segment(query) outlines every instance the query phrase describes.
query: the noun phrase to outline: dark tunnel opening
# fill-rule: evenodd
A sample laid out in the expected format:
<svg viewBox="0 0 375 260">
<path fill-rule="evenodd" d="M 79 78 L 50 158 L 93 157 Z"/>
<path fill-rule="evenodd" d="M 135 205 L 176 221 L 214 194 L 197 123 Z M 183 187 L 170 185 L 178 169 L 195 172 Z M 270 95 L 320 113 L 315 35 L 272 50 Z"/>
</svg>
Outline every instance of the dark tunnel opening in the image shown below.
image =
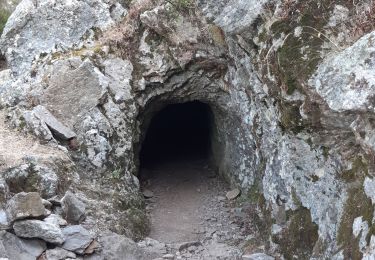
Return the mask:
<svg viewBox="0 0 375 260">
<path fill-rule="evenodd" d="M 151 168 L 156 165 L 171 162 L 194 160 L 208 160 L 211 152 L 211 133 L 213 121 L 213 115 L 209 105 L 198 101 L 192 101 L 192 102 L 173 104 L 168 105 L 160 111 L 152 118 L 140 151 L 140 168 Z"/>
</svg>

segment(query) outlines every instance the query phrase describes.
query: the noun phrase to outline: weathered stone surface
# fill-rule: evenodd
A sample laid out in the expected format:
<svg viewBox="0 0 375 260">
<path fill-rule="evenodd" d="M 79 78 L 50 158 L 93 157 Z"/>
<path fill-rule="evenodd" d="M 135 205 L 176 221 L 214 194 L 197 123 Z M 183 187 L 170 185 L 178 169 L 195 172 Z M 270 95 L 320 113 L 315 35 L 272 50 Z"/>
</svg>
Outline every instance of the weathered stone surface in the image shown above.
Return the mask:
<svg viewBox="0 0 375 260">
<path fill-rule="evenodd" d="M 7 204 L 7 213 L 9 221 L 12 222 L 16 220 L 32 217 L 37 218 L 45 215 L 45 209 L 43 205 L 42 200 L 39 194 L 35 192 L 26 193 L 22 192 L 17 194 L 10 199 Z"/>
<path fill-rule="evenodd" d="M 244 260 L 274 260 L 275 258 L 270 256 L 263 253 L 254 253 L 256 254 L 247 255 L 243 255 L 242 258 Z"/>
<path fill-rule="evenodd" d="M 46 260 L 59 260 L 72 259 L 76 259 L 76 254 L 59 247 L 57 247 L 53 249 L 46 250 L 45 254 L 46 258 Z"/>
<path fill-rule="evenodd" d="M 10 228 L 10 223 L 9 223 L 7 215 L 5 210 L 1 209 L 0 210 L 0 230 L 6 230 Z"/>
<path fill-rule="evenodd" d="M 57 174 L 51 169 L 45 166 L 36 164 L 32 162 L 31 163 L 23 164 L 17 167 L 13 168 L 9 170 L 4 173 L 4 178 L 10 190 L 10 192 L 14 193 L 23 192 L 21 191 L 27 192 L 31 191 L 40 193 L 43 198 L 49 198 L 55 195 L 57 192 L 59 181 Z"/>
<path fill-rule="evenodd" d="M 0 72 L 0 83 L 1 85 L 5 83 L 7 81 L 11 80 L 11 71 L 9 70 L 3 70 L 1 71 Z"/>
<path fill-rule="evenodd" d="M 0 257 L 8 258 L 9 260 L 13 259 L 22 260 L 26 260 L 35 259 L 42 254 L 42 253 L 46 248 L 46 242 L 39 240 L 30 240 L 22 239 L 8 232 L 4 231 L 0 231 Z"/>
<path fill-rule="evenodd" d="M 137 246 L 137 244 L 128 238 L 124 236 L 118 235 L 113 233 L 111 234 L 107 234 L 103 236 L 99 239 L 99 242 L 102 246 L 102 251 L 91 256 L 86 257 L 85 259 L 90 260 L 115 260 L 119 259 L 128 260 L 137 260 L 148 259 L 143 257 L 141 250 Z"/>
<path fill-rule="evenodd" d="M 65 242 L 61 247 L 67 250 L 72 251 L 79 254 L 83 254 L 84 253 L 86 248 L 90 245 L 93 240 L 93 238 L 89 232 L 86 229 L 79 225 L 75 225 L 73 226 L 69 226 L 64 228 L 62 231 L 65 238 Z"/>
<path fill-rule="evenodd" d="M 352 46 L 346 49 L 339 54 L 327 58 L 318 68 L 315 74 L 309 82 L 314 89 L 327 103 L 330 109 L 340 112 L 347 111 L 357 112 L 364 111 L 369 111 L 374 112 L 375 108 L 372 100 L 374 96 L 373 89 L 375 85 L 375 79 L 372 73 L 375 67 L 375 63 L 373 60 L 373 55 L 375 52 L 375 46 L 374 41 L 375 37 L 375 33 L 370 33 L 360 39 Z"/>
<path fill-rule="evenodd" d="M 229 200 L 233 200 L 237 198 L 239 195 L 240 197 L 241 192 L 238 188 L 227 192 L 226 195 L 227 199 Z"/>
<path fill-rule="evenodd" d="M 150 190 L 147 190 L 147 189 L 142 192 L 142 193 L 145 198 L 150 198 L 154 197 L 154 193 Z"/>
<path fill-rule="evenodd" d="M 46 124 L 53 134 L 57 136 L 59 139 L 64 140 L 68 140 L 73 138 L 77 135 L 71 130 L 65 126 L 60 122 L 44 107 L 40 105 L 39 105 L 33 109 L 32 112 L 35 117 L 39 119 L 42 123 Z"/>
<path fill-rule="evenodd" d="M 139 247 L 142 251 L 147 252 L 147 253 L 150 257 L 155 258 L 162 256 L 167 253 L 167 248 L 165 244 L 151 238 L 148 238 L 148 237 L 141 241 L 142 242 L 137 243 Z"/>
<path fill-rule="evenodd" d="M 91 109 L 100 103 L 100 99 L 103 95 L 104 90 L 108 84 L 107 80 L 94 64 L 89 60 L 82 60 L 76 57 L 65 60 L 61 60 L 54 63 L 50 73 L 51 73 L 48 86 L 45 90 L 43 95 L 40 99 L 42 104 L 61 122 L 68 127 L 71 128 Z M 76 136 L 71 133 L 69 136 L 70 138 Z"/>
<path fill-rule="evenodd" d="M 67 221 L 58 215 L 54 214 L 50 214 L 48 217 L 43 220 L 44 222 L 56 225 L 57 226 L 66 226 L 68 225 Z"/>
<path fill-rule="evenodd" d="M 42 239 L 47 242 L 55 244 L 61 244 L 65 241 L 64 236 L 61 230 L 58 226 L 38 220 L 21 220 L 15 222 L 13 226 L 14 231 L 17 236 L 25 238 L 38 238 Z"/>
<path fill-rule="evenodd" d="M 85 213 L 86 205 L 75 196 L 72 192 L 68 191 L 62 199 L 62 207 L 65 215 L 65 219 L 70 223 L 74 223 L 72 224 L 78 223 L 84 219 L 85 215 Z"/>
<path fill-rule="evenodd" d="M 15 11 L 9 19 L 2 36 L 0 43 L 0 49 L 6 54 L 8 62 L 13 72 L 20 74 L 27 71 L 33 60 L 41 54 L 50 52 L 57 49 L 65 49 L 79 43 L 82 37 L 87 33 L 93 33 L 92 28 L 105 28 L 111 25 L 114 21 L 111 16 L 110 7 L 111 5 L 104 1 L 97 0 L 91 1 L 72 1 L 68 3 L 64 1 L 57 1 L 53 2 L 47 1 L 41 1 L 36 4 L 32 0 L 27 0 L 18 5 Z M 66 18 L 72 23 L 64 23 Z M 42 19 L 48 15 L 48 20 Z M 73 24 L 80 24 L 80 26 L 73 26 Z M 55 31 L 51 32 L 54 27 Z"/>
</svg>

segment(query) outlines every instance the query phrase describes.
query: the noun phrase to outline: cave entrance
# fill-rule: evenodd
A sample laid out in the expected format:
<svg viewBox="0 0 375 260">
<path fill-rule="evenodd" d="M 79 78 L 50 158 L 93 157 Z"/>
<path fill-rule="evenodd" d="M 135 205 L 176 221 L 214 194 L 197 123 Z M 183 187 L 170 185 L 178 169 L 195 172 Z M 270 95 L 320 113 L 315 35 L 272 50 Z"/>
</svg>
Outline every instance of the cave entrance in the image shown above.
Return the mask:
<svg viewBox="0 0 375 260">
<path fill-rule="evenodd" d="M 144 140 L 142 146 L 140 154 L 140 168 L 151 168 L 161 164 L 166 163 L 196 160 L 208 160 L 211 153 L 211 133 L 214 123 L 213 114 L 209 105 L 198 101 L 192 101 L 192 102 L 173 104 L 168 105 L 156 114 L 151 120 Z"/>
<path fill-rule="evenodd" d="M 207 205 L 217 205 L 217 196 L 222 194 L 225 189 L 225 185 L 210 166 L 213 155 L 212 147 L 215 147 L 216 126 L 213 112 L 208 104 L 197 101 L 167 105 L 158 112 L 149 111 L 154 114 L 152 118 L 146 117 L 143 128 L 147 128 L 143 141 L 140 153 L 140 173 L 141 187 L 150 214 L 151 226 L 149 237 L 165 243 L 193 241 L 200 239 L 196 230 L 203 227 L 198 226 L 207 218 Z"/>
</svg>

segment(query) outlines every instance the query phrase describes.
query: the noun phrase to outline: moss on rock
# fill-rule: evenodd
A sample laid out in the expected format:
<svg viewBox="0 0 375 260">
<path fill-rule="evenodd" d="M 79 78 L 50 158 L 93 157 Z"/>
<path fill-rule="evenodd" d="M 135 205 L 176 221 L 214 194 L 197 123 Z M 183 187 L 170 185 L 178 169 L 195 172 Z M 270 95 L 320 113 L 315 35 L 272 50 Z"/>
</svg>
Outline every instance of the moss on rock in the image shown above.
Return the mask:
<svg viewBox="0 0 375 260">
<path fill-rule="evenodd" d="M 8 19 L 11 13 L 7 10 L 3 9 L 0 8 L 0 35 L 2 34 L 3 30 Z"/>
<path fill-rule="evenodd" d="M 312 222 L 310 211 L 307 208 L 301 207 L 295 211 L 291 211 L 287 212 L 288 222 L 288 227 L 284 229 L 281 233 L 273 237 L 273 241 L 279 244 L 281 252 L 286 259 L 309 259 L 313 252 L 314 247 L 319 238 L 318 231 L 318 226 Z"/>
<path fill-rule="evenodd" d="M 368 174 L 368 165 L 364 158 L 359 156 L 353 160 L 351 169 L 343 171 L 340 177 L 350 185 L 347 191 L 348 197 L 345 203 L 337 235 L 337 242 L 340 247 L 344 249 L 344 257 L 347 259 L 362 259 L 362 253 L 360 252 L 359 243 L 360 236 L 356 237 L 353 234 L 353 223 L 356 218 L 362 216 L 364 221 L 368 223 L 370 230 L 366 237 L 369 244 L 371 235 L 374 234 L 375 228 L 372 223 L 374 211 L 374 207 L 370 198 L 368 198 L 364 190 L 363 183 L 365 178 Z"/>
</svg>

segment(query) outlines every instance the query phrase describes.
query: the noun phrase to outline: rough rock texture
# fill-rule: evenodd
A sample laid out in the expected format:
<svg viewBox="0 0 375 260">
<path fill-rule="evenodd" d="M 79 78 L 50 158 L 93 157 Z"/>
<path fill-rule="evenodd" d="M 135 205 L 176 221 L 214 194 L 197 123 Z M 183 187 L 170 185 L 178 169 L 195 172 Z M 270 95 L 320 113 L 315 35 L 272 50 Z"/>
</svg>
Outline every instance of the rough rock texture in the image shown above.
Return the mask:
<svg viewBox="0 0 375 260">
<path fill-rule="evenodd" d="M 32 217 L 36 218 L 44 216 L 46 212 L 39 193 L 35 192 L 25 193 L 26 192 L 21 192 L 12 197 L 8 202 L 6 207 L 7 211 L 8 219 L 11 222 L 21 219 Z"/>
<path fill-rule="evenodd" d="M 78 223 L 84 219 L 85 215 L 85 211 L 86 207 L 84 203 L 77 198 L 74 194 L 69 191 L 68 191 L 62 199 L 61 204 L 62 202 L 62 208 L 64 212 L 65 216 L 65 218 L 68 222 L 73 223 L 73 224 Z"/>
<path fill-rule="evenodd" d="M 52 214 L 50 215 L 43 220 L 45 222 L 56 225 L 57 226 L 66 226 L 68 225 L 67 221 L 58 215 L 54 214 Z"/>
<path fill-rule="evenodd" d="M 73 225 L 75 226 L 70 226 L 65 228 L 62 230 L 65 240 L 64 244 L 61 247 L 65 249 L 80 254 L 84 254 L 85 250 L 90 244 L 92 242 L 93 238 L 90 234 L 86 229 L 79 225 Z"/>
<path fill-rule="evenodd" d="M 113 24 L 114 20 L 111 15 L 110 8 L 111 10 L 122 7 L 115 4 L 102 1 L 71 1 L 67 3 L 66 1 L 41 1 L 35 2 L 31 0 L 25 1 L 17 7 L 9 19 L 7 25 L 4 29 L 3 35 L 0 42 L 0 46 L 7 46 L 6 56 L 8 61 L 12 61 L 11 66 L 13 73 L 20 74 L 27 71 L 36 56 L 58 49 L 64 49 L 79 44 L 82 37 L 89 36 L 94 33 L 93 28 L 103 29 Z M 55 28 L 55 32 L 50 31 L 52 27 Z M 78 27 L 73 25 L 80 23 Z M 41 19 L 46 22 L 40 23 Z M 48 16 L 48 20 L 43 19 Z M 114 4 L 114 8 L 110 7 Z M 116 16 L 113 18 L 121 18 Z"/>
<path fill-rule="evenodd" d="M 240 199 L 253 205 L 249 215 L 259 228 L 254 240 L 261 242 L 267 254 L 288 259 L 370 259 L 375 252 L 373 188 L 374 170 L 374 69 L 375 37 L 373 24 L 374 4 L 369 0 L 359 2 L 326 0 L 288 1 L 267 0 L 259 1 L 200 0 L 179 5 L 154 1 L 136 1 L 122 5 L 112 0 L 78 1 L 39 1 L 23 0 L 9 20 L 0 41 L 1 52 L 5 54 L 10 71 L 0 72 L 0 107 L 6 110 L 10 125 L 32 133 L 51 146 L 65 151 L 74 161 L 74 167 L 64 169 L 68 179 L 55 172 L 62 187 L 47 192 L 43 185 L 35 185 L 49 195 L 63 195 L 68 187 L 86 206 L 86 224 L 94 230 L 108 229 L 139 240 L 148 231 L 143 199 L 136 176 L 139 166 L 138 157 L 147 128 L 153 115 L 168 104 L 198 100 L 209 105 L 213 113 L 212 134 L 212 164 L 231 184 L 242 191 Z M 103 244 L 103 251 L 92 259 L 116 259 L 116 253 L 126 252 L 129 259 L 138 259 L 137 248 L 125 238 L 112 235 Z M 47 109 L 60 131 L 34 113 L 41 107 Z M 1 176 L 0 199 L 4 201 L 9 198 L 11 185 Z"/>
<path fill-rule="evenodd" d="M 100 238 L 99 242 L 103 248 L 101 252 L 87 257 L 88 260 L 115 260 L 119 258 L 126 260 L 138 260 L 145 259 L 141 250 L 137 246 L 135 242 L 126 237 L 115 234 L 107 234 Z"/>
<path fill-rule="evenodd" d="M 16 235 L 20 237 L 27 238 L 38 238 L 42 239 L 47 242 L 55 244 L 62 244 L 65 240 L 64 236 L 61 230 L 58 226 L 38 220 L 22 220 L 14 223 L 13 227 Z"/>
<path fill-rule="evenodd" d="M 15 193 L 24 191 L 25 192 L 39 192 L 43 198 L 49 198 L 57 194 L 59 180 L 57 175 L 53 169 L 40 165 L 35 164 L 31 161 L 30 163 L 23 164 L 4 172 L 4 177 L 5 181 L 9 188 L 10 192 Z"/>
<path fill-rule="evenodd" d="M 45 242 L 38 240 L 31 240 L 21 239 L 11 233 L 4 231 L 0 231 L 0 258 L 6 258 L 11 259 L 24 260 L 35 259 L 41 255 L 46 248 Z"/>
<path fill-rule="evenodd" d="M 72 259 L 76 259 L 76 254 L 57 247 L 57 248 L 46 250 L 45 255 L 47 260 L 62 260 L 71 258 Z"/>
</svg>

